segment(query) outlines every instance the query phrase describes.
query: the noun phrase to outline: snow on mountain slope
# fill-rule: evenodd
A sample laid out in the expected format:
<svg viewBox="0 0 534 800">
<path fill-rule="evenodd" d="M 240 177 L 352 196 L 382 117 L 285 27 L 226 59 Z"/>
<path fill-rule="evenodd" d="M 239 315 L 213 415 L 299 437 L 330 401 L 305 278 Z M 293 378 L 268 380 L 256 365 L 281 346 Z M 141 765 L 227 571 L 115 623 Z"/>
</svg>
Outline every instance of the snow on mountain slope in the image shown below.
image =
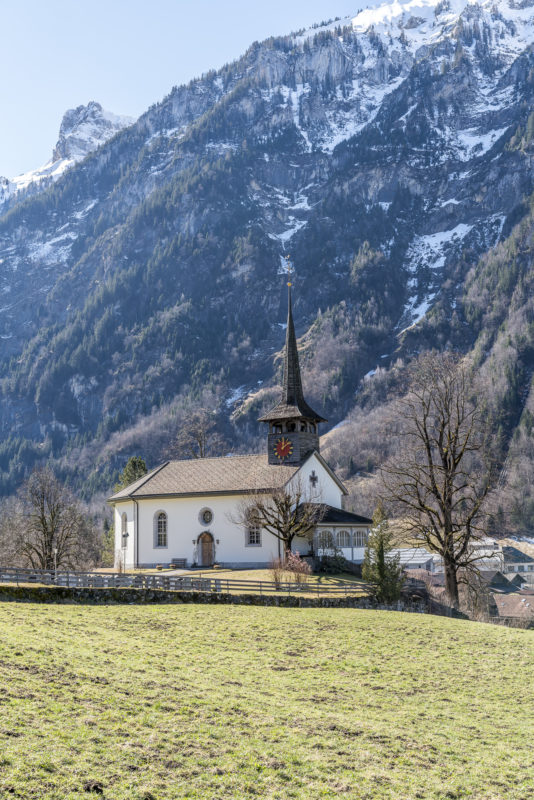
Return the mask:
<svg viewBox="0 0 534 800">
<path fill-rule="evenodd" d="M 355 16 L 337 20 L 319 28 L 311 28 L 293 39 L 300 46 L 319 36 L 321 32 L 351 30 L 358 35 L 359 57 L 354 58 L 355 54 L 340 35 L 340 55 L 355 64 L 350 84 L 339 96 L 340 107 L 327 114 L 325 130 L 316 133 L 314 144 L 330 154 L 341 142 L 357 134 L 374 119 L 387 95 L 399 86 L 415 63 L 427 57 L 441 63 L 444 57 L 443 44 L 456 43 L 462 30 L 472 30 L 472 41 L 465 49 L 470 56 L 475 56 L 480 44 L 477 40 L 478 33 L 491 48 L 491 66 L 485 71 L 474 63 L 478 96 L 477 100 L 479 113 L 494 109 L 499 105 L 495 95 L 498 79 L 513 62 L 534 40 L 534 0 L 484 0 L 480 2 L 461 0 L 394 0 L 375 8 L 365 9 Z M 470 151 L 480 154 L 479 144 L 487 149 L 502 131 L 496 131 L 489 143 L 486 134 L 479 136 L 473 128 L 457 139 L 453 137 L 445 143 L 468 161 Z M 297 87 L 297 92 L 292 96 L 293 112 L 296 119 L 306 116 L 306 95 L 310 88 L 304 83 Z M 314 135 L 300 122 L 298 126 L 309 147 Z"/>
<path fill-rule="evenodd" d="M 9 179 L 0 177 L 0 206 L 8 199 L 31 186 L 37 186 L 43 181 L 45 185 L 57 179 L 71 166 L 84 158 L 122 129 L 134 123 L 135 119 L 125 116 L 120 116 L 104 110 L 100 104 L 91 100 L 86 106 L 81 105 L 66 112 L 61 123 L 58 141 L 55 145 L 51 159 L 43 166 Z"/>
<path fill-rule="evenodd" d="M 467 20 L 477 20 L 478 24 L 489 23 L 495 30 L 495 46 L 501 54 L 507 57 L 508 64 L 531 42 L 534 29 L 534 13 L 532 0 L 520 2 L 516 0 L 484 0 L 480 2 L 474 0 L 410 0 L 406 2 L 393 1 L 374 8 L 362 10 L 351 22 L 353 28 L 356 32 L 365 33 L 372 29 L 375 34 L 391 39 L 400 39 L 416 54 L 421 47 L 430 47 L 442 39 L 453 34 L 460 18 Z"/>
<path fill-rule="evenodd" d="M 63 169 L 58 185 L 30 200 L 38 185 L 31 182 L 0 219 L 0 338 L 9 399 L 0 405 L 0 438 L 17 429 L 36 439 L 60 421 L 71 435 L 96 431 L 103 418 L 118 426 L 177 395 L 199 378 L 191 366 L 203 362 L 223 398 L 240 398 L 245 388 L 270 379 L 272 351 L 280 344 L 279 278 L 288 252 L 296 259 L 300 324 L 309 328 L 309 365 L 314 362 L 314 318 L 327 309 L 319 329 L 336 331 L 314 391 L 326 396 L 343 373 L 345 399 L 382 354 L 417 348 L 424 337 L 435 343 L 434 321 L 440 318 L 445 342 L 449 317 L 462 315 L 462 288 L 467 270 L 521 218 L 525 198 L 534 192 L 534 70 L 532 9 L 524 2 L 430 4 L 408 0 L 295 35 L 255 43 L 237 62 L 173 90 L 124 132 L 99 147 L 116 122 L 97 107 L 75 109 L 66 116 L 43 189 Z M 17 397 L 11 389 L 13 364 L 18 364 Z M 82 165 L 73 164 L 97 147 Z"/>
</svg>

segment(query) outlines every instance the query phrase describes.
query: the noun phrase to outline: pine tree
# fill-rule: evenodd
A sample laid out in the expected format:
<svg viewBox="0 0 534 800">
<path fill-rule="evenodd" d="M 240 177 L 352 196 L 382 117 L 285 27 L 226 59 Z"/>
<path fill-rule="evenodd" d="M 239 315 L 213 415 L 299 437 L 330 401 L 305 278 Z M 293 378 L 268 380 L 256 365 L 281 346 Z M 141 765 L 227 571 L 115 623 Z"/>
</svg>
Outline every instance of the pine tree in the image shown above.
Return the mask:
<svg viewBox="0 0 534 800">
<path fill-rule="evenodd" d="M 399 563 L 399 557 L 391 555 L 394 542 L 394 535 L 390 529 L 383 506 L 380 501 L 373 516 L 373 524 L 366 548 L 362 570 L 362 575 L 364 579 L 373 585 L 376 598 L 379 602 L 392 603 L 399 599 L 404 580 L 403 570 Z"/>
<path fill-rule="evenodd" d="M 131 456 L 119 476 L 119 481 L 114 490 L 117 491 L 128 486 L 146 474 L 147 470 L 146 464 L 143 458 L 139 456 Z"/>
</svg>

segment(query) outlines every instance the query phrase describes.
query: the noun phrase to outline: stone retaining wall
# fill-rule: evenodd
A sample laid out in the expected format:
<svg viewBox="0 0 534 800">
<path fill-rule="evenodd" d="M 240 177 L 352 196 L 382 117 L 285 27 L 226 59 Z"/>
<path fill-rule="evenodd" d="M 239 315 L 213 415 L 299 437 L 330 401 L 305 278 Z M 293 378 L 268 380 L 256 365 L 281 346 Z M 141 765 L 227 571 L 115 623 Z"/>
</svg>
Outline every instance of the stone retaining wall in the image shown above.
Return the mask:
<svg viewBox="0 0 534 800">
<path fill-rule="evenodd" d="M 428 613 L 425 602 L 403 600 L 393 606 L 379 605 L 371 597 L 308 598 L 291 595 L 254 595 L 248 594 L 236 595 L 213 592 L 209 593 L 123 588 L 77 588 L 55 587 L 28 587 L 0 585 L 0 601 L 36 602 L 43 603 L 106 604 L 147 604 L 151 603 L 184 604 L 188 603 L 207 604 L 234 604 L 264 606 L 326 608 L 352 608 L 406 611 L 418 613 Z"/>
</svg>

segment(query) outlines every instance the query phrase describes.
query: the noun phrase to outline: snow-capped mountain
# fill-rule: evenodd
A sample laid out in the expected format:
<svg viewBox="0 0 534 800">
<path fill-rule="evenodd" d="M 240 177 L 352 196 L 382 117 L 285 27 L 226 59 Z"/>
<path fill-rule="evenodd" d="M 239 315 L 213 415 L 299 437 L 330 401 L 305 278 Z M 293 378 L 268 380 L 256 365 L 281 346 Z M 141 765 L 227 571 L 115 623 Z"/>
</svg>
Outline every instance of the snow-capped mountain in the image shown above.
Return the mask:
<svg viewBox="0 0 534 800">
<path fill-rule="evenodd" d="M 104 110 L 100 104 L 91 100 L 86 106 L 81 105 L 65 113 L 61 123 L 58 140 L 53 150 L 51 159 L 43 166 L 9 179 L 0 177 L 0 206 L 14 195 L 29 188 L 42 189 L 51 181 L 57 180 L 67 169 L 84 158 L 122 129 L 132 124 L 136 120 L 127 116 L 120 116 Z"/>
<path fill-rule="evenodd" d="M 0 218 L 0 335 L 2 342 L 3 395 L 0 404 L 0 436 L 11 442 L 0 448 L 0 473 L 12 488 L 17 470 L 45 451 L 66 459 L 68 436 L 81 444 L 76 469 L 87 472 L 100 463 L 107 467 L 123 448 L 155 449 L 179 420 L 179 410 L 207 395 L 227 423 L 228 407 L 240 408 L 246 421 L 232 431 L 236 449 L 257 432 L 253 419 L 267 395 L 284 320 L 281 271 L 288 251 L 296 265 L 295 313 L 305 345 L 303 357 L 309 400 L 324 409 L 333 425 L 367 397 L 383 372 L 425 346 L 473 348 L 481 335 L 479 314 L 469 312 L 466 297 L 476 295 L 470 275 L 497 245 L 505 248 L 514 225 L 527 217 L 534 188 L 534 4 L 527 0 L 428 3 L 412 0 L 367 9 L 356 16 L 252 45 L 240 60 L 175 89 L 134 123 L 97 147 L 36 197 L 9 203 L 9 213 Z M 63 127 L 55 158 L 76 160 L 85 153 L 79 130 L 96 145 L 91 116 L 77 109 Z M 493 338 L 478 344 L 481 360 L 491 357 Z M 501 288 L 512 304 L 513 280 Z M 147 426 L 153 434 L 138 444 Z"/>
</svg>

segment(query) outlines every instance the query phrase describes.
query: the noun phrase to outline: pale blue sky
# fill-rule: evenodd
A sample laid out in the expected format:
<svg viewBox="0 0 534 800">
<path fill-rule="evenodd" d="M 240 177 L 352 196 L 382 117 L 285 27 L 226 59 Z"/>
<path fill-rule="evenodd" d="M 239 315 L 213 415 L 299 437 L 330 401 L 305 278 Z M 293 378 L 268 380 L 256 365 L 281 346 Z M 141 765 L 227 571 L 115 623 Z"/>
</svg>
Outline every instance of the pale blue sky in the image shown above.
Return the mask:
<svg viewBox="0 0 534 800">
<path fill-rule="evenodd" d="M 0 28 L 2 35 L 0 50 L 0 100 L 3 118 L 0 128 L 0 175 L 11 177 L 47 162 L 56 139 L 64 110 L 95 100 L 114 113 L 138 116 L 150 105 L 162 99 L 173 86 L 236 58 L 254 41 L 289 32 L 325 19 L 354 15 L 368 0 L 267 0 L 263 2 L 187 0 L 0 0 Z"/>
</svg>

